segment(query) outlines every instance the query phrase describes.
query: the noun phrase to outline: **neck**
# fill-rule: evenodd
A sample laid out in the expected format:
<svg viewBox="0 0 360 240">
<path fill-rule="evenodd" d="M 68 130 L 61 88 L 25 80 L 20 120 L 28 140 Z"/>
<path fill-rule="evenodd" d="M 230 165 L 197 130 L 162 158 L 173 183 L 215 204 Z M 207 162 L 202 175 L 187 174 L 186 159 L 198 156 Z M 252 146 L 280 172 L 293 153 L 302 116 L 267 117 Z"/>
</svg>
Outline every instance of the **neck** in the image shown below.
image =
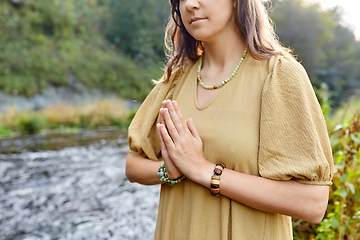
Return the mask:
<svg viewBox="0 0 360 240">
<path fill-rule="evenodd" d="M 245 48 L 245 43 L 239 33 L 237 29 L 232 29 L 234 30 L 228 32 L 227 34 L 223 34 L 214 39 L 209 40 L 211 41 L 204 42 L 204 57 L 203 55 L 204 63 L 204 67 L 226 68 L 227 64 L 233 65 L 238 63 L 240 58 L 242 57 L 243 52 Z"/>
</svg>

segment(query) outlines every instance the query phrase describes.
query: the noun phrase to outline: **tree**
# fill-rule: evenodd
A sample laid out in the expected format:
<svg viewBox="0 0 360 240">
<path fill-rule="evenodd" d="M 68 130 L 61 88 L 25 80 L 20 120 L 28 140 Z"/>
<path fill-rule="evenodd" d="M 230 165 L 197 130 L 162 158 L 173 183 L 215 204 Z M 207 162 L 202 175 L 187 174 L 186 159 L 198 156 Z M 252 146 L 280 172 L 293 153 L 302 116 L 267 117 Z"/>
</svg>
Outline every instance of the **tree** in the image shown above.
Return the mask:
<svg viewBox="0 0 360 240">
<path fill-rule="evenodd" d="M 164 18 L 167 18 L 168 14 L 164 13 L 166 12 L 167 1 L 151 0 L 144 1 L 140 0 L 134 0 L 130 1 L 126 0 L 110 0 L 109 10 L 110 14 L 109 21 L 106 28 L 106 35 L 108 39 L 127 55 L 134 59 L 138 62 L 148 64 L 154 61 L 158 61 L 163 55 L 163 46 Z"/>
<path fill-rule="evenodd" d="M 21 1 L 0 1 L 0 88 L 8 94 L 31 96 L 42 91 L 50 85 L 57 86 L 66 86 L 71 84 L 75 81 L 82 83 L 85 87 L 97 88 L 114 91 L 123 97 L 143 100 L 151 87 L 151 79 L 159 75 L 155 70 L 149 71 L 148 67 L 140 67 L 129 57 L 117 52 L 113 45 L 107 41 L 102 30 L 108 9 L 108 0 L 43 0 Z"/>
<path fill-rule="evenodd" d="M 334 29 L 334 37 L 332 41 L 323 46 L 322 51 L 324 52 L 323 57 L 318 65 L 318 75 L 317 77 L 320 81 L 328 83 L 333 93 L 333 99 L 337 105 L 341 100 L 346 100 L 347 97 L 353 94 L 353 89 L 360 89 L 360 42 L 356 41 L 353 31 L 341 24 L 341 13 L 339 8 L 332 9 L 333 17 L 336 21 L 336 25 Z"/>
<path fill-rule="evenodd" d="M 333 34 L 333 30 L 335 26 L 335 22 L 332 17 L 331 11 L 321 12 L 318 4 L 313 4 L 309 5 L 305 4 L 303 0 L 282 0 L 284 1 L 279 1 L 274 5 L 274 9 L 271 13 L 271 17 L 274 21 L 276 25 L 276 31 L 282 43 L 286 46 L 294 49 L 294 53 L 302 63 L 311 78 L 316 85 L 320 84 L 317 78 L 317 73 L 316 66 L 318 62 L 322 57 L 322 49 L 323 45 L 332 41 L 334 36 Z"/>
<path fill-rule="evenodd" d="M 341 13 L 340 9 L 336 8 L 328 10 L 322 10 L 318 4 L 306 4 L 304 0 L 275 0 L 270 14 L 276 25 L 276 32 L 284 45 L 293 49 L 295 54 L 306 69 L 314 86 L 318 88 L 324 82 L 329 85 L 332 96 L 332 102 L 335 107 L 350 94 L 353 89 L 360 89 L 360 65 L 359 61 L 360 57 L 360 42 L 356 40 L 353 31 L 342 24 Z"/>
</svg>

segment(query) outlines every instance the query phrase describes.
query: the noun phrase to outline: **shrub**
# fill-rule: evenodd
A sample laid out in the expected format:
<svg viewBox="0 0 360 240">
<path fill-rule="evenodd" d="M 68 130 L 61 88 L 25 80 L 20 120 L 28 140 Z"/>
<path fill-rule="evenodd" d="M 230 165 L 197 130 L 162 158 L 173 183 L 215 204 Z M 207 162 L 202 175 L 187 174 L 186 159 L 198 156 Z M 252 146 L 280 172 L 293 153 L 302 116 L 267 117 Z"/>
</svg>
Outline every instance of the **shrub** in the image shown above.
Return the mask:
<svg viewBox="0 0 360 240">
<path fill-rule="evenodd" d="M 40 111 L 29 111 L 19 112 L 14 109 L 10 109 L 3 113 L 0 113 L 0 135 L 5 135 L 13 131 L 18 131 L 29 134 L 37 133 L 42 130 L 47 129 L 82 128 L 95 128 L 105 126 L 127 127 L 130 123 L 136 111 L 137 110 L 126 110 L 125 101 L 115 100 L 104 100 L 97 102 L 80 106 L 56 105 L 52 105 Z"/>
<path fill-rule="evenodd" d="M 25 113 L 20 115 L 22 116 L 20 117 L 17 125 L 18 125 L 18 129 L 23 133 L 32 134 L 40 132 L 42 130 L 47 128 L 47 119 L 43 116 L 37 113 L 33 113 L 27 114 Z"/>
<path fill-rule="evenodd" d="M 316 239 L 332 239 L 336 238 L 341 239 L 360 239 L 360 194 L 359 190 L 360 180 L 360 153 L 359 149 L 360 145 L 360 112 L 357 112 L 350 122 L 339 126 L 335 130 L 330 136 L 333 149 L 333 153 L 335 164 L 335 174 L 332 187 L 330 193 L 330 198 L 327 217 L 323 221 L 318 228 L 318 234 Z"/>
<path fill-rule="evenodd" d="M 360 162 L 360 112 L 357 112 L 351 120 L 336 127 L 330 135 L 330 139 L 333 151 L 333 155 L 335 164 L 335 172 L 332 185 L 330 191 L 329 202 L 326 216 L 322 222 L 318 225 L 308 223 L 298 220 L 294 225 L 294 231 L 295 239 L 312 239 L 321 240 L 344 239 L 360 239 Z"/>
</svg>

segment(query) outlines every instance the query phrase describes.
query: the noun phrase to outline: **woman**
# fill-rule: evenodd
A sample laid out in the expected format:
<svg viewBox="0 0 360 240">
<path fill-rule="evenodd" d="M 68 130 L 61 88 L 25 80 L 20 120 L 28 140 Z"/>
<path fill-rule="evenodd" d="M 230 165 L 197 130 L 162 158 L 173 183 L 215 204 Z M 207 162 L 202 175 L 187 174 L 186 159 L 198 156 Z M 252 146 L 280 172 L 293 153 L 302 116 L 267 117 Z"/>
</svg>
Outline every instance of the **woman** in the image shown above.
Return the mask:
<svg viewBox="0 0 360 240">
<path fill-rule="evenodd" d="M 292 239 L 291 216 L 314 223 L 320 223 L 326 209 L 333 171 L 332 154 L 324 119 L 306 72 L 276 40 L 271 24 L 261 0 L 171 0 L 172 18 L 168 28 L 172 41 L 171 54 L 164 77 L 151 92 L 140 108 L 129 129 L 129 144 L 131 150 L 127 158 L 126 173 L 129 181 L 149 185 L 162 183 L 155 239 Z"/>
</svg>

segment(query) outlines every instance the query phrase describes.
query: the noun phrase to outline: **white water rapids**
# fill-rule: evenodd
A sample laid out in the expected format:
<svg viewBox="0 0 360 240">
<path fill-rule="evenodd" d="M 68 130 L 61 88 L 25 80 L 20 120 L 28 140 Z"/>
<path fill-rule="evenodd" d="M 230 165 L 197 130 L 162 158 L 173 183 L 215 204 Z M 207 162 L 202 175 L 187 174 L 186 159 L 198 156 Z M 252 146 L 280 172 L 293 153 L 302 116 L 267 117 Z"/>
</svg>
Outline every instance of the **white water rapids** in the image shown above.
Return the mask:
<svg viewBox="0 0 360 240">
<path fill-rule="evenodd" d="M 65 239 L 78 240 L 83 239 L 90 240 L 94 239 L 139 240 L 153 239 L 158 207 L 159 186 L 145 186 L 129 183 L 125 176 L 125 159 L 128 149 L 125 134 L 115 133 L 116 138 L 113 132 L 111 134 L 100 132 L 91 132 L 91 137 L 87 136 L 88 141 L 83 141 L 64 148 L 64 141 L 70 141 L 77 142 L 73 139 L 83 139 L 90 132 L 84 132 L 79 134 L 72 134 L 72 140 L 60 134 L 55 137 L 31 136 L 26 139 L 14 139 L 0 140 L 0 190 L 0 240 Z M 63 147 L 56 147 L 52 146 L 50 150 L 44 150 L 54 139 Z M 18 140 L 17 148 L 10 153 L 6 151 L 16 144 Z M 36 146 L 40 141 L 41 147 Z"/>
</svg>

